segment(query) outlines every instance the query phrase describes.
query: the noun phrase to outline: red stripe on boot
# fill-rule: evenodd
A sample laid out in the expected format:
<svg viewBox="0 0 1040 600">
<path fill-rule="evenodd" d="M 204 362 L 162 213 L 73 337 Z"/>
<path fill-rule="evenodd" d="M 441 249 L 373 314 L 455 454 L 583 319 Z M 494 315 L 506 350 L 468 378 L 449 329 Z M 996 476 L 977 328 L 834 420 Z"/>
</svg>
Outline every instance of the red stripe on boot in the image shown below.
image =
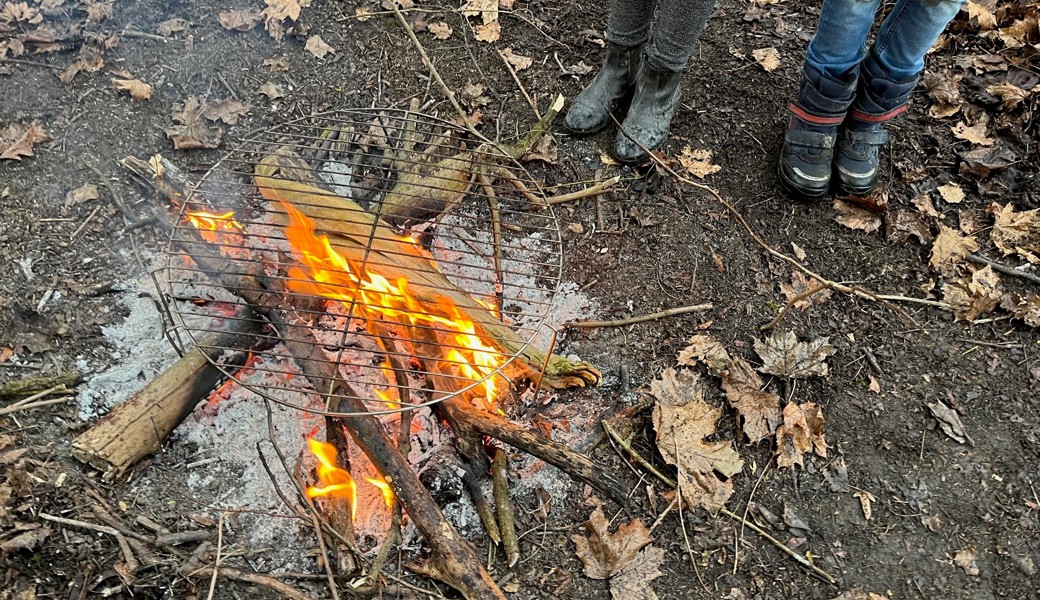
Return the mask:
<svg viewBox="0 0 1040 600">
<path fill-rule="evenodd" d="M 825 117 L 811 114 L 793 103 L 789 105 L 789 109 L 795 116 L 804 121 L 811 124 L 828 126 L 839 125 L 846 119 L 844 114 L 833 117 Z"/>
<path fill-rule="evenodd" d="M 870 123 L 880 123 L 889 120 L 909 109 L 909 105 L 905 104 L 880 115 L 874 115 L 865 113 L 856 109 L 852 109 L 851 113 L 851 117 L 857 120 Z"/>
</svg>

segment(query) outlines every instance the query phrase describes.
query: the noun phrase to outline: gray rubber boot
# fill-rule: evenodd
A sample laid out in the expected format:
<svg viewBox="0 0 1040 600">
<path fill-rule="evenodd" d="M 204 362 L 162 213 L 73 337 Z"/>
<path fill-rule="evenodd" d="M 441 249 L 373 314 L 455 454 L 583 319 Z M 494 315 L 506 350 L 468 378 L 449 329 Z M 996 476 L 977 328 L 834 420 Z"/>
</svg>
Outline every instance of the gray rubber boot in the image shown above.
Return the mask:
<svg viewBox="0 0 1040 600">
<path fill-rule="evenodd" d="M 679 104 L 683 72 L 655 68 L 645 59 L 640 62 L 637 75 L 634 96 L 626 117 L 616 137 L 615 150 L 615 158 L 624 164 L 638 164 L 649 158 L 645 150 L 650 151 L 656 150 L 666 141 L 670 125 Z"/>
<path fill-rule="evenodd" d="M 574 98 L 563 122 L 567 129 L 576 134 L 591 134 L 600 131 L 613 122 L 611 115 L 617 111 L 632 92 L 641 54 L 641 46 L 626 47 L 608 43 L 605 62 L 591 83 Z"/>
</svg>

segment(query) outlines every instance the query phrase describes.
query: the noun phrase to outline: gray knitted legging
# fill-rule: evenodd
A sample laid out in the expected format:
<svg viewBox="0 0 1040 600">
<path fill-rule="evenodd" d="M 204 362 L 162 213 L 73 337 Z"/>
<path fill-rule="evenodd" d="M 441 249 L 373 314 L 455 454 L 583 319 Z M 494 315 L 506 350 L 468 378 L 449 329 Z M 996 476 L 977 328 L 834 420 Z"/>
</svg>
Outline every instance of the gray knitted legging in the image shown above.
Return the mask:
<svg viewBox="0 0 1040 600">
<path fill-rule="evenodd" d="M 611 0 L 611 5 L 606 36 L 606 41 L 622 46 L 636 46 L 650 41 L 646 48 L 646 56 L 652 66 L 677 72 L 683 69 L 691 55 L 698 38 L 715 4 L 715 0 Z M 657 10 L 656 20 L 654 19 L 655 5 Z"/>
</svg>

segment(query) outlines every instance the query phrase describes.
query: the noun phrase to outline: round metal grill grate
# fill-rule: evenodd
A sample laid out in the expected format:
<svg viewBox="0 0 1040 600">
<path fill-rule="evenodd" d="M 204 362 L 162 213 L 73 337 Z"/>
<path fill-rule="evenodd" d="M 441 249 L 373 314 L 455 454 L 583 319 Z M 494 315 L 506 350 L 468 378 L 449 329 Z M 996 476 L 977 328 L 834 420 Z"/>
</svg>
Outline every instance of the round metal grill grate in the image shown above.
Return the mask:
<svg viewBox="0 0 1040 600">
<path fill-rule="evenodd" d="M 491 406 L 509 389 L 508 376 L 539 367 L 514 360 L 542 330 L 561 278 L 561 239 L 551 208 L 531 206 L 542 198 L 537 184 L 523 167 L 500 148 L 445 121 L 409 111 L 372 109 L 341 111 L 303 118 L 251 137 L 211 168 L 183 200 L 160 277 L 173 330 L 215 356 L 213 363 L 240 384 L 264 397 L 305 410 L 329 411 L 333 397 L 316 406 L 288 350 L 235 293 L 198 268 L 190 255 L 215 248 L 238 270 L 259 273 L 282 288 L 286 300 L 303 319 L 291 326 L 307 328 L 315 346 L 372 413 L 395 412 L 463 394 Z M 239 319 L 257 320 L 260 343 L 253 346 L 250 364 L 241 370 L 233 348 L 213 347 L 213 335 Z"/>
</svg>

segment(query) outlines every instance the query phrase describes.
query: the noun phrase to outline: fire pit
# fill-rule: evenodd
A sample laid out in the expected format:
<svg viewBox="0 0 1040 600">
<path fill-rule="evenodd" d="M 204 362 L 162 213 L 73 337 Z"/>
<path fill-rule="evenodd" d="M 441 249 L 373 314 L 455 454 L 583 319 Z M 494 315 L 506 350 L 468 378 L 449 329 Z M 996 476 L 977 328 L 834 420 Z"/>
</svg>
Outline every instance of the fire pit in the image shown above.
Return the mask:
<svg viewBox="0 0 1040 600">
<path fill-rule="evenodd" d="M 177 219 L 159 218 L 169 231 L 168 262 L 156 275 L 171 323 L 170 340 L 202 352 L 231 381 L 275 402 L 325 417 L 326 440 L 308 441 L 319 466 L 304 495 L 320 507 L 342 539 L 351 540 L 358 501 L 378 497 L 390 540 L 405 514 L 432 549 L 431 573 L 472 597 L 502 597 L 471 548 L 448 523 L 408 459 L 415 434 L 446 424 L 452 432 L 463 481 L 489 537 L 506 545 L 511 562 L 516 560 L 508 492 L 504 489 L 505 455 L 492 441 L 502 441 L 554 465 L 621 503 L 627 495 L 623 484 L 584 457 L 505 418 L 518 391 L 596 384 L 600 375 L 592 365 L 551 354 L 552 333 L 534 345 L 560 282 L 560 237 L 555 220 L 532 178 L 515 160 L 546 128 L 537 128 L 514 148 L 502 148 L 446 122 L 409 111 L 360 109 L 304 118 L 252 137 L 212 168 L 197 185 L 188 185 L 173 165 L 157 157 L 148 163 L 130 158 L 124 163 L 140 180 L 177 207 Z M 480 483 L 491 470 L 492 456 L 497 470 L 495 507 L 484 496 Z M 248 368 L 240 368 L 248 351 Z"/>
</svg>

